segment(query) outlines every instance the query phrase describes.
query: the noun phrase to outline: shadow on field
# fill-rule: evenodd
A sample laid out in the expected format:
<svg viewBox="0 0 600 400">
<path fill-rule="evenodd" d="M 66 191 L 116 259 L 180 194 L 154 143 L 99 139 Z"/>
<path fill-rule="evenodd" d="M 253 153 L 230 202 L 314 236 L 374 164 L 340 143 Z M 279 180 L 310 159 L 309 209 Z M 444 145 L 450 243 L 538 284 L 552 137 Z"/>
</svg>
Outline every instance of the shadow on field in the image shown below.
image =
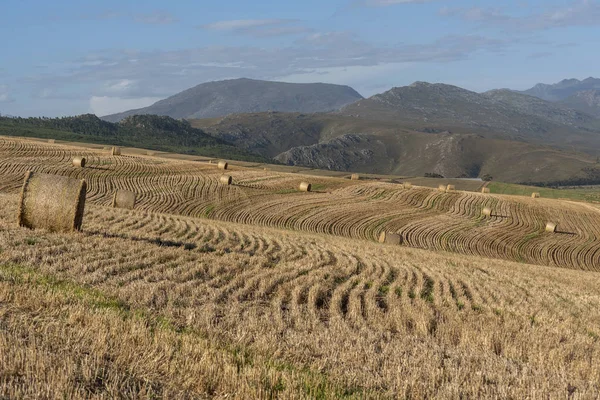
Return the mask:
<svg viewBox="0 0 600 400">
<path fill-rule="evenodd" d="M 575 236 L 578 234 L 573 232 L 562 231 L 556 230 L 555 233 L 558 234 L 573 236 Z"/>
<path fill-rule="evenodd" d="M 509 216 L 497 214 L 491 214 L 490 217 L 493 217 L 503 219 L 507 219 L 511 217 Z"/>
<path fill-rule="evenodd" d="M 130 236 L 123 234 L 119 234 L 97 231 L 85 231 L 86 234 L 90 236 L 101 236 L 105 238 L 113 238 L 132 241 L 135 242 L 142 242 L 156 245 L 160 247 L 175 247 L 179 248 L 183 247 L 184 250 L 193 250 L 197 248 L 197 245 L 194 243 L 188 243 L 180 241 L 164 240 L 158 237 L 154 239 L 145 238 L 141 238 L 136 236 Z"/>
<path fill-rule="evenodd" d="M 85 167 L 88 169 L 98 170 L 107 171 L 111 169 L 104 167 L 90 166 Z"/>
</svg>

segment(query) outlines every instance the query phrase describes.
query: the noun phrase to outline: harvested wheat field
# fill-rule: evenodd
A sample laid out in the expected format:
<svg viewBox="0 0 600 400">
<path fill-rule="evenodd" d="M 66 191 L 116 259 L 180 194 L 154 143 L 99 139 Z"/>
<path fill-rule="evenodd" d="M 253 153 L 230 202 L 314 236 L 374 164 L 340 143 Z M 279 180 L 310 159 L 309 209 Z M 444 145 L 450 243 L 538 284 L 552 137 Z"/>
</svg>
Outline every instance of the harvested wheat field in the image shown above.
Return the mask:
<svg viewBox="0 0 600 400">
<path fill-rule="evenodd" d="M 600 269 L 600 212 L 582 203 L 457 191 L 448 193 L 416 186 L 410 188 L 397 184 L 311 176 L 311 193 L 301 192 L 297 189 L 306 176 L 230 165 L 228 170 L 234 185 L 220 185 L 221 171 L 208 163 L 140 156 L 111 156 L 101 151 L 15 139 L 0 139 L 0 192 L 19 193 L 25 173 L 29 170 L 86 179 L 88 187 L 87 204 L 111 206 L 114 191 L 122 189 L 136 193 L 136 210 L 209 218 L 258 226 L 272 227 L 376 241 L 382 231 L 401 234 L 405 246 L 434 250 L 440 250 L 542 265 L 591 270 Z M 84 169 L 72 167 L 69 161 L 76 155 L 86 157 L 88 167 Z M 553 221 L 560 228 L 555 235 L 545 233 L 546 221 Z M 487 206 L 495 211 L 489 219 L 482 215 L 481 210 Z"/>
<path fill-rule="evenodd" d="M 0 138 L 0 397 L 17 398 L 383 398 L 597 398 L 600 394 L 600 210 L 593 205 L 467 192 L 444 193 L 427 188 L 311 176 L 312 192 L 298 192 L 303 176 L 228 165 L 234 185 L 219 184 L 222 171 L 207 163 L 126 155 L 114 157 L 102 151 Z M 88 194 L 80 233 L 55 233 L 18 227 L 16 219 L 21 188 L 26 170 L 86 179 Z M 135 211 L 111 207 L 113 195 L 118 188 L 136 193 Z M 401 246 L 376 242 L 382 232 L 399 235 Z M 73 167 L 70 162 L 77 153 L 89 161 L 85 169 Z M 548 221 L 556 223 L 556 233 L 544 232 Z M 484 206 L 494 211 L 482 216 Z"/>
<path fill-rule="evenodd" d="M 0 394 L 15 397 L 128 397 L 343 398 L 508 398 L 566 398 L 570 393 L 582 398 L 593 398 L 600 394 L 600 277 L 597 273 L 536 266 L 419 250 L 327 235 L 287 231 L 141 211 L 131 211 L 90 205 L 86 210 L 83 234 L 62 234 L 18 228 L 14 222 L 18 197 L 0 194 L 0 317 L 4 328 L 0 330 Z"/>
</svg>

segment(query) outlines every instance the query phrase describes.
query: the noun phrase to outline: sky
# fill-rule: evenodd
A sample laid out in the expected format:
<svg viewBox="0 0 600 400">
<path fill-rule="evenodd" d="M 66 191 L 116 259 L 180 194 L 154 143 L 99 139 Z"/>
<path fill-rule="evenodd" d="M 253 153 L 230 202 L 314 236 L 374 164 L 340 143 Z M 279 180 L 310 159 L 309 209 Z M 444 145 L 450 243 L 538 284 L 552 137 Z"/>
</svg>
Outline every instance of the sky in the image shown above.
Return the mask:
<svg viewBox="0 0 600 400">
<path fill-rule="evenodd" d="M 441 82 L 480 92 L 496 88 L 526 89 L 540 82 L 554 83 L 567 78 L 600 77 L 600 0 L 312 0 L 294 1 L 272 0 L 171 0 L 106 0 L 100 1 L 64 0 L 1 0 L 0 12 L 0 114 L 20 116 L 59 116 L 95 113 L 99 116 L 149 105 L 161 99 L 204 82 L 242 77 L 291 82 L 322 82 L 349 85 L 366 97 L 417 81 Z"/>
</svg>

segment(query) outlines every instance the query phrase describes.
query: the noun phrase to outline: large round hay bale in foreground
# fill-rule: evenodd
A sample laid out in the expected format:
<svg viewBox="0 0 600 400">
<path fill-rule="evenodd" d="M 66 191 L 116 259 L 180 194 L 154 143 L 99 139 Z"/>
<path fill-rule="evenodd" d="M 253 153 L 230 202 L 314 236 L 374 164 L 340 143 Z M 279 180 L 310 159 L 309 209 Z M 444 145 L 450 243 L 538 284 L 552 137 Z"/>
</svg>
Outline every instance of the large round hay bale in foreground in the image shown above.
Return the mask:
<svg viewBox="0 0 600 400">
<path fill-rule="evenodd" d="M 485 188 L 482 188 L 481 192 L 485 194 L 489 194 L 490 193 L 490 189 L 487 187 L 483 187 Z"/>
<path fill-rule="evenodd" d="M 299 186 L 299 190 L 305 192 L 310 192 L 312 188 L 312 185 L 309 183 L 305 182 L 301 182 Z"/>
<path fill-rule="evenodd" d="M 226 175 L 222 175 L 220 178 L 220 183 L 224 185 L 231 185 L 232 183 L 232 176 Z"/>
<path fill-rule="evenodd" d="M 18 225 L 34 229 L 46 229 L 53 232 L 69 232 L 80 230 L 83 218 L 87 186 L 85 181 L 62 176 L 51 175 L 28 171 L 26 175 L 22 189 L 17 218 Z"/>
<path fill-rule="evenodd" d="M 131 191 L 122 189 L 118 189 L 113 195 L 112 208 L 134 209 L 136 202 L 136 194 Z"/>
<path fill-rule="evenodd" d="M 557 228 L 557 226 L 555 223 L 551 222 L 547 222 L 546 225 L 545 231 L 551 233 L 555 233 Z"/>
<path fill-rule="evenodd" d="M 112 147 L 111 150 L 111 154 L 112 156 L 116 156 L 121 155 L 121 151 L 120 147 Z"/>
<path fill-rule="evenodd" d="M 446 192 L 451 192 L 456 190 L 455 187 L 455 185 L 449 185 L 451 184 L 447 185 L 446 190 Z"/>
<path fill-rule="evenodd" d="M 77 167 L 84 168 L 86 163 L 86 158 L 84 157 L 74 157 L 72 161 L 73 166 Z"/>
<path fill-rule="evenodd" d="M 484 207 L 482 211 L 482 215 L 484 215 L 486 217 L 491 217 L 492 213 L 492 212 L 491 208 L 487 207 Z"/>
<path fill-rule="evenodd" d="M 227 170 L 228 168 L 228 163 L 223 161 L 220 161 L 218 164 L 218 168 L 223 170 Z"/>
<path fill-rule="evenodd" d="M 535 192 L 531 194 L 531 197 L 534 198 L 540 198 L 540 193 Z"/>
<path fill-rule="evenodd" d="M 360 175 L 355 173 L 356 174 L 352 174 L 351 176 L 351 180 L 360 180 Z"/>
<path fill-rule="evenodd" d="M 438 186 L 438 190 L 441 192 L 446 192 L 446 187 L 447 189 L 446 185 L 439 184 L 441 185 Z"/>
<path fill-rule="evenodd" d="M 379 242 L 382 243 L 387 244 L 398 245 L 402 244 L 402 237 L 401 235 L 396 233 L 386 232 L 385 231 L 380 234 L 379 238 Z"/>
</svg>

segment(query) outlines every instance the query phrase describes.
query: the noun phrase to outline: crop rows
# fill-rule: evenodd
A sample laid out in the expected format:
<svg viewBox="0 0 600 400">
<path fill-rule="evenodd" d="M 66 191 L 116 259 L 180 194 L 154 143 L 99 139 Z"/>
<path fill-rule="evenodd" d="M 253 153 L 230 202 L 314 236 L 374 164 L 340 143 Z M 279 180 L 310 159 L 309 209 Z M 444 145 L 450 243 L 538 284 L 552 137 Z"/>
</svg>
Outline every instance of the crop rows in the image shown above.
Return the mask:
<svg viewBox="0 0 600 400">
<path fill-rule="evenodd" d="M 246 224 L 325 234 L 372 241 L 384 230 L 401 233 L 406 245 L 418 248 L 449 251 L 480 256 L 579 269 L 598 270 L 600 266 L 600 212 L 584 205 L 550 200 L 463 192 L 444 193 L 427 188 L 404 189 L 396 184 L 310 177 L 237 167 L 225 172 L 233 176 L 234 186 L 220 185 L 218 179 L 222 172 L 213 164 L 185 161 L 175 161 L 143 156 L 109 156 L 104 152 L 30 141 L 0 138 L 0 192 L 17 193 L 26 170 L 31 170 L 87 179 L 88 185 L 88 203 L 109 206 L 114 191 L 121 188 L 135 191 L 138 196 L 137 208 L 142 211 L 175 214 L 194 217 L 203 217 Z M 81 169 L 70 166 L 70 161 L 75 154 L 87 156 L 89 168 Z M 314 193 L 301 193 L 294 190 L 302 179 L 309 179 L 315 187 Z M 558 223 L 558 234 L 550 234 L 543 232 L 547 221 Z M 481 217 L 481 209 L 486 206 L 492 208 L 494 214 L 488 219 Z"/>
<path fill-rule="evenodd" d="M 137 210 L 133 212 L 94 205 L 87 206 L 85 231 L 80 234 L 46 234 L 16 227 L 13 219 L 18 195 L 0 195 L 0 265 L 16 265 L 32 268 L 39 273 L 98 290 L 135 309 L 141 309 L 159 315 L 177 327 L 197 330 L 214 343 L 233 343 L 259 360 L 276 354 L 279 361 L 304 369 L 324 371 L 336 385 L 361 393 L 376 393 L 381 396 L 422 397 L 526 397 L 534 392 L 543 397 L 566 397 L 572 385 L 580 395 L 593 397 L 600 392 L 600 347 L 597 340 L 600 323 L 599 276 L 588 272 L 537 267 L 447 254 L 440 254 L 325 235 L 286 231 Z M 465 209 L 466 195 L 457 193 L 456 211 Z M 395 194 L 396 200 L 414 201 L 407 195 Z"/>
</svg>

